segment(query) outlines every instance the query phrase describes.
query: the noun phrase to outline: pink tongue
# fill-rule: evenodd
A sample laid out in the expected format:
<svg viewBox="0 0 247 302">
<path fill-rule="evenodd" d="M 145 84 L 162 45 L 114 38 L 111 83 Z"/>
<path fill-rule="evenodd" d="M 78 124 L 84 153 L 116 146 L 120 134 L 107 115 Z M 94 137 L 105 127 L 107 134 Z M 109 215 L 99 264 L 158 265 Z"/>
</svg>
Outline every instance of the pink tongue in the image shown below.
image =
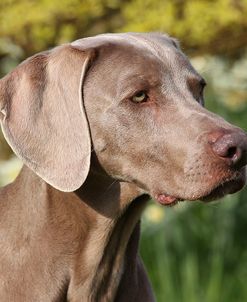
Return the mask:
<svg viewBox="0 0 247 302">
<path fill-rule="evenodd" d="M 159 202 L 160 203 L 166 205 L 168 205 L 173 203 L 178 200 L 176 199 L 178 198 L 169 195 L 163 194 L 159 194 L 159 196 L 158 194 L 156 198 Z"/>
</svg>

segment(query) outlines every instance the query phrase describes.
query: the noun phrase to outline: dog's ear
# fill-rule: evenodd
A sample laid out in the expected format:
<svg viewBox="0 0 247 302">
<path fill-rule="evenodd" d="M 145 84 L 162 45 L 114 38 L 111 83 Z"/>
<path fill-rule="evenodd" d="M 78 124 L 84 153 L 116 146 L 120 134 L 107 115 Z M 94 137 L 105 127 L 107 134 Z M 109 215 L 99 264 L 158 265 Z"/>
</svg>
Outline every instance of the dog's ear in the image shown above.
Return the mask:
<svg viewBox="0 0 247 302">
<path fill-rule="evenodd" d="M 94 51 L 81 51 L 70 45 L 65 45 L 48 52 L 38 54 L 25 61 L 7 76 L 0 81 L 0 119 L 4 136 L 18 157 L 39 176 L 52 186 L 62 191 L 74 191 L 82 185 L 88 174 L 90 164 L 91 146 L 89 129 L 83 103 L 82 88 L 85 75 L 90 61 L 94 55 Z"/>
</svg>

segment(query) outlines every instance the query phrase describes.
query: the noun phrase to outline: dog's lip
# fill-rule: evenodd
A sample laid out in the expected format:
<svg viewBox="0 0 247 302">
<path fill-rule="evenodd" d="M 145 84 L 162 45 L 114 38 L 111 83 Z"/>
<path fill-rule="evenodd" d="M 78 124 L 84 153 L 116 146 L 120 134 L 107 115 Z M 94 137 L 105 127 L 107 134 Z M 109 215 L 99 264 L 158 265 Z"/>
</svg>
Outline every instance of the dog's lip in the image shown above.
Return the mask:
<svg viewBox="0 0 247 302">
<path fill-rule="evenodd" d="M 206 202 L 218 199 L 218 198 L 222 198 L 224 196 L 228 194 L 233 194 L 241 190 L 244 186 L 246 181 L 244 173 L 242 174 L 239 173 L 238 175 L 230 179 L 225 180 L 225 181 L 220 183 L 207 194 L 198 199 L 205 202 Z"/>
<path fill-rule="evenodd" d="M 219 182 L 215 184 L 215 186 L 205 193 L 201 195 L 195 195 L 192 197 L 180 197 L 171 195 L 166 193 L 162 193 L 154 194 L 154 199 L 158 201 L 161 205 L 171 206 L 175 205 L 180 201 L 189 200 L 187 201 L 192 201 L 199 200 L 205 202 L 212 201 L 221 198 L 226 195 L 229 194 L 233 194 L 241 190 L 244 186 L 246 182 L 245 171 L 245 167 L 240 170 L 241 171 L 236 171 L 232 177 L 228 178 Z"/>
<path fill-rule="evenodd" d="M 171 206 L 174 205 L 178 203 L 178 201 L 182 201 L 182 199 L 165 193 L 160 193 L 162 194 L 157 194 L 153 197 L 162 205 L 167 205 Z"/>
</svg>

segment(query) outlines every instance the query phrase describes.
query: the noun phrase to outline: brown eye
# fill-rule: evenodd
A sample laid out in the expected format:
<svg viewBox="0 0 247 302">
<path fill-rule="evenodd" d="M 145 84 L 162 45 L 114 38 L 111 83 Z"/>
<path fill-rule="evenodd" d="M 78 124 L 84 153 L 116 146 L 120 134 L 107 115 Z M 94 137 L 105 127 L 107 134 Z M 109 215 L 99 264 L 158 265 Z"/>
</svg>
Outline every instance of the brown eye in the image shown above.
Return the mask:
<svg viewBox="0 0 247 302">
<path fill-rule="evenodd" d="M 136 102 L 134 103 L 138 103 L 145 102 L 148 98 L 148 96 L 146 92 L 144 91 L 140 91 L 134 95 L 131 99 L 131 101 Z"/>
</svg>

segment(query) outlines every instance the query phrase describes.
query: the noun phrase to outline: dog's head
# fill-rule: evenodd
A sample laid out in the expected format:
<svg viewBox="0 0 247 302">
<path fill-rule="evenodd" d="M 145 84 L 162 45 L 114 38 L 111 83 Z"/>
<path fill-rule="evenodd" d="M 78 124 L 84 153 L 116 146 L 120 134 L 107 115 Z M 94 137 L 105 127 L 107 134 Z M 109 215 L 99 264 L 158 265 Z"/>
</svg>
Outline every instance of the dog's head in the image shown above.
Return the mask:
<svg viewBox="0 0 247 302">
<path fill-rule="evenodd" d="M 247 136 L 243 131 L 203 108 L 203 89 L 205 82 L 193 68 L 173 38 L 159 34 L 108 34 L 82 39 L 47 52 L 39 54 L 25 61 L 0 82 L 0 97 L 1 123 L 5 137 L 17 155 L 44 180 L 61 191 L 74 191 L 83 184 L 90 168 L 90 159 L 91 149 L 95 152 L 97 159 L 107 174 L 117 179 L 133 183 L 162 203 L 171 205 L 180 199 L 200 199 L 205 200 L 214 199 L 242 188 L 245 182 L 245 166 L 247 162 Z"/>
</svg>

